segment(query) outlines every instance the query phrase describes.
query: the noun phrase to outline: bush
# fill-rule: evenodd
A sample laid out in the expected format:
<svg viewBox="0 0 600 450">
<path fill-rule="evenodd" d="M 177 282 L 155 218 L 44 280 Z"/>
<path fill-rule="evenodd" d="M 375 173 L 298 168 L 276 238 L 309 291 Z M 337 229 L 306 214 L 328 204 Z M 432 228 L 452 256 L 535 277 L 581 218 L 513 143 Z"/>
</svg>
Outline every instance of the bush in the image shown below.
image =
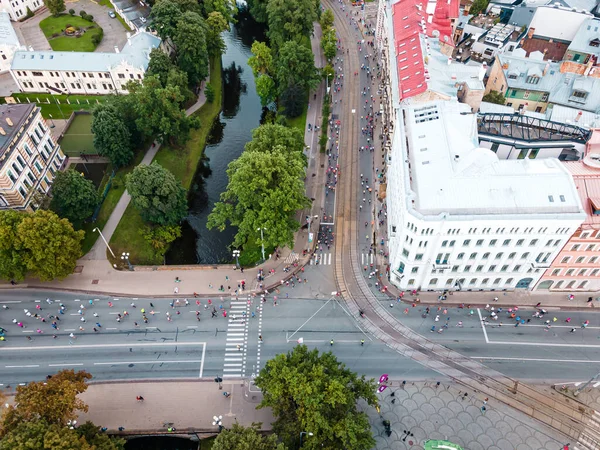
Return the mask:
<svg viewBox="0 0 600 450">
<path fill-rule="evenodd" d="M 103 37 L 102 34 L 98 34 L 93 36 L 92 35 L 91 41 L 95 46 L 99 45 Z"/>
<path fill-rule="evenodd" d="M 207 84 L 204 91 L 206 98 L 209 103 L 213 103 L 215 96 L 215 92 L 213 87 L 211 84 Z"/>
<path fill-rule="evenodd" d="M 93 22 L 94 18 L 93 15 L 87 15 L 85 19 L 91 22 Z"/>
<path fill-rule="evenodd" d="M 86 11 L 82 10 L 80 11 L 80 15 L 83 19 L 87 14 Z"/>
<path fill-rule="evenodd" d="M 74 16 L 76 12 L 74 9 L 69 9 L 68 13 L 72 16 Z"/>
<path fill-rule="evenodd" d="M 28 7 L 27 6 L 26 14 L 26 18 L 28 19 L 34 16 L 34 14 L 32 10 Z"/>
</svg>

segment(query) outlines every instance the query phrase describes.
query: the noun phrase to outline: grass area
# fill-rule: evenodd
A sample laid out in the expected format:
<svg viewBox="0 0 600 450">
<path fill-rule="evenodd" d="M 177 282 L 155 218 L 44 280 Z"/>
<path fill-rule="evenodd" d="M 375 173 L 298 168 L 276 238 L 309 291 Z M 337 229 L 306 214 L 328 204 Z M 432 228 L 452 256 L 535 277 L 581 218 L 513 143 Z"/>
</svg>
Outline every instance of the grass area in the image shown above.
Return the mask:
<svg viewBox="0 0 600 450">
<path fill-rule="evenodd" d="M 262 261 L 262 247 L 254 239 L 250 239 L 243 247 L 243 250 L 240 255 L 239 262 L 242 267 L 253 267 Z M 267 257 L 274 252 L 275 248 L 273 247 L 265 247 L 265 258 L 269 258 Z"/>
<path fill-rule="evenodd" d="M 296 128 L 300 130 L 304 134 L 307 125 L 306 124 L 308 108 L 308 95 L 307 100 L 304 106 L 302 114 L 295 118 L 287 118 L 287 123 L 289 127 Z"/>
<path fill-rule="evenodd" d="M 93 134 L 91 133 L 92 115 L 90 114 L 77 114 L 74 118 L 69 127 L 60 141 L 61 149 L 69 156 L 78 156 L 82 153 L 87 154 L 97 154 L 93 144 Z"/>
<path fill-rule="evenodd" d="M 202 124 L 200 128 L 191 132 L 190 139 L 184 148 L 178 149 L 172 149 L 167 145 L 161 146 L 154 160 L 169 170 L 181 181 L 183 186 L 188 190 L 191 185 L 197 166 L 203 155 L 207 137 L 213 121 L 218 115 L 221 109 L 222 82 L 221 75 L 221 58 L 211 60 L 210 84 L 214 87 L 215 97 L 213 103 L 206 102 L 194 115 L 200 118 Z M 130 259 L 133 264 L 151 265 L 162 264 L 163 260 L 145 240 L 140 233 L 146 224 L 131 203 L 124 214 L 110 241 L 111 246 L 116 255 L 126 251 L 130 253 Z"/>
<path fill-rule="evenodd" d="M 96 221 L 92 223 L 85 223 L 82 229 L 86 232 L 82 244 L 82 250 L 84 254 L 90 250 L 99 237 L 98 233 L 92 230 L 97 227 L 101 229 L 104 227 L 125 189 L 125 177 L 136 165 L 140 163 L 144 155 L 143 151 L 138 152 L 134 161 L 131 165 L 122 168 L 118 170 L 114 177 L 109 191 L 101 207 Z M 103 193 L 108 177 L 103 181 L 99 187 L 99 194 Z M 109 166 L 107 170 L 109 176 L 112 170 Z"/>
<path fill-rule="evenodd" d="M 11 96 L 21 103 L 37 103 L 41 110 L 42 116 L 47 119 L 49 118 L 58 119 L 68 119 L 73 111 L 91 111 L 97 104 L 105 101 L 105 96 L 66 95 L 58 95 L 35 93 L 13 93 Z"/>
<path fill-rule="evenodd" d="M 57 17 L 51 16 L 43 20 L 39 24 L 51 47 L 55 51 L 93 52 L 97 46 L 93 41 L 93 37 L 98 35 L 102 38 L 103 30 L 95 22 L 91 22 L 78 16 L 72 16 L 64 14 Z M 85 31 L 81 36 L 67 36 L 63 34 L 68 25 Z"/>
</svg>

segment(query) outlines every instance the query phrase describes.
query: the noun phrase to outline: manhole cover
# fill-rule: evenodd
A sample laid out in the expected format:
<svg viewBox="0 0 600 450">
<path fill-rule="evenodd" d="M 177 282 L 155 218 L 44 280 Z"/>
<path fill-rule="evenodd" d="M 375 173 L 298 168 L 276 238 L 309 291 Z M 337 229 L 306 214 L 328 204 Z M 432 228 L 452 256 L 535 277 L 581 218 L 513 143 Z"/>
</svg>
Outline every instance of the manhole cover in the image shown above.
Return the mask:
<svg viewBox="0 0 600 450">
<path fill-rule="evenodd" d="M 92 280 L 91 284 L 98 284 L 99 282 L 99 280 L 97 279 L 93 280 Z"/>
<path fill-rule="evenodd" d="M 83 269 L 83 266 L 81 265 L 79 265 L 75 267 L 74 272 L 75 273 L 82 273 Z"/>
</svg>

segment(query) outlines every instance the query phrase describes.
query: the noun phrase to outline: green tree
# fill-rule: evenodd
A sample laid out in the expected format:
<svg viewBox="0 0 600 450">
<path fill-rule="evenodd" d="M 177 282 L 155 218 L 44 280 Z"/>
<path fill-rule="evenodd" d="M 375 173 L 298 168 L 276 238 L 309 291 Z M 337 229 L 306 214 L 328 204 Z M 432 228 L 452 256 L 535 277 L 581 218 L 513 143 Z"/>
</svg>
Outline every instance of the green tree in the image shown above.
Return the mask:
<svg viewBox="0 0 600 450">
<path fill-rule="evenodd" d="M 314 56 L 310 49 L 295 41 L 287 41 L 280 48 L 276 66 L 277 82 L 281 92 L 291 85 L 296 84 L 306 90 L 316 87 L 320 80 L 319 74 L 314 64 Z"/>
<path fill-rule="evenodd" d="M 182 15 L 182 12 L 178 4 L 171 0 L 157 0 L 151 10 L 152 27 L 163 41 L 173 37 L 177 28 L 177 24 Z"/>
<path fill-rule="evenodd" d="M 292 128 L 279 125 L 274 125 L 270 124 L 260 126 L 253 130 L 252 139 L 245 146 L 245 151 L 250 152 L 256 151 L 259 152 L 267 152 L 276 146 L 281 146 L 285 148 L 288 153 L 299 155 L 303 155 L 304 145 L 304 136 L 302 132 L 296 128 Z"/>
<path fill-rule="evenodd" d="M 144 220 L 160 225 L 176 225 L 187 215 L 187 208 L 186 191 L 173 174 L 155 162 L 150 165 L 139 164 L 126 178 L 126 187 L 131 197 L 131 202 L 139 211 Z"/>
<path fill-rule="evenodd" d="M 69 168 L 68 170 L 57 172 L 52 185 L 52 200 L 49 207 L 61 217 L 65 218 L 75 225 L 80 226 L 83 221 L 92 215 L 99 202 L 99 197 L 96 188 L 91 180 L 86 179 L 83 174 Z"/>
<path fill-rule="evenodd" d="M 115 108 L 121 121 L 125 126 L 129 132 L 131 145 L 134 149 L 138 145 L 144 144 L 145 137 L 137 125 L 138 116 L 137 109 L 137 103 L 135 97 L 131 95 L 114 95 L 109 97 L 107 102 L 96 106 L 94 110 L 98 110 L 102 105 L 111 106 Z"/>
<path fill-rule="evenodd" d="M 248 60 L 248 65 L 252 68 L 254 76 L 257 77 L 262 74 L 266 74 L 274 77 L 275 70 L 274 72 L 273 56 L 271 48 L 266 43 L 256 41 L 252 43 L 251 51 L 253 55 Z"/>
<path fill-rule="evenodd" d="M 321 15 L 320 19 L 320 23 L 322 30 L 325 30 L 333 26 L 334 22 L 334 15 L 332 10 L 330 9 L 326 9 Z"/>
<path fill-rule="evenodd" d="M 44 0 L 44 2 L 46 6 L 50 12 L 54 17 L 57 17 L 66 10 L 65 4 L 64 0 Z"/>
<path fill-rule="evenodd" d="M 236 22 L 235 17 L 237 13 L 237 8 L 235 0 L 203 0 L 204 13 L 204 17 L 209 18 L 211 13 L 216 12 L 220 13 L 227 23 L 227 24 Z M 229 30 L 229 26 L 225 29 Z"/>
<path fill-rule="evenodd" d="M 321 46 L 323 50 L 324 54 L 328 61 L 330 61 L 336 56 L 337 52 L 337 37 L 336 32 L 334 28 L 325 28 L 321 40 Z"/>
<path fill-rule="evenodd" d="M 197 0 L 171 0 L 173 1 L 178 5 L 181 12 L 183 13 L 189 11 L 196 13 L 201 14 L 202 10 L 202 8 L 198 2 Z"/>
<path fill-rule="evenodd" d="M 40 421 L 32 422 L 28 421 L 17 424 L 9 430 L 7 434 L 0 440 L 0 450 L 26 450 L 41 449 L 64 450 L 98 450 L 83 439 L 82 439 L 75 430 L 56 424 L 49 424 L 44 421 Z"/>
<path fill-rule="evenodd" d="M 316 3 L 303 0 L 269 0 L 266 7 L 268 19 L 268 35 L 274 47 L 281 47 L 283 43 L 291 40 L 300 41 L 303 36 L 309 36 L 313 30 L 313 24 L 317 19 L 317 12 Z"/>
<path fill-rule="evenodd" d="M 206 44 L 208 49 L 209 55 L 214 57 L 219 56 L 224 53 L 227 48 L 221 33 L 229 29 L 229 24 L 220 12 L 214 11 L 208 15 L 205 22 L 206 24 Z"/>
<path fill-rule="evenodd" d="M 25 262 L 22 258 L 22 254 L 18 244 L 19 240 L 18 227 L 25 216 L 24 213 L 11 210 L 2 210 L 0 213 L 0 278 L 8 280 L 13 280 L 20 281 L 24 279 L 27 272 L 27 267 Z"/>
<path fill-rule="evenodd" d="M 277 96 L 277 90 L 275 82 L 269 75 L 263 74 L 258 76 L 255 81 L 257 94 L 260 98 L 262 107 L 265 107 L 274 102 Z"/>
<path fill-rule="evenodd" d="M 135 100 L 136 124 L 139 130 L 146 136 L 156 136 L 159 141 L 168 142 L 174 146 L 182 146 L 189 138 L 189 131 L 195 124 L 181 107 L 185 98 L 180 91 L 179 86 L 168 85 L 163 88 L 157 76 L 146 76 L 142 84 L 134 82 L 128 84 L 129 95 Z"/>
<path fill-rule="evenodd" d="M 27 214 L 17 226 L 18 239 L 15 243 L 15 247 L 20 253 L 27 270 L 43 281 L 50 281 L 57 278 L 63 278 L 73 273 L 77 260 L 81 255 L 81 241 L 84 236 L 84 230 L 75 231 L 69 220 L 59 218 L 54 212 L 43 210 L 38 210 L 33 213 Z"/>
<path fill-rule="evenodd" d="M 469 14 L 473 15 L 477 15 L 486 12 L 488 5 L 488 0 L 474 0 L 469 10 Z"/>
<path fill-rule="evenodd" d="M 334 75 L 335 77 L 335 72 L 333 67 L 330 63 L 326 65 L 321 70 L 321 75 L 322 79 L 326 79 L 330 86 L 333 81 Z"/>
<path fill-rule="evenodd" d="M 125 440 L 117 437 L 111 437 L 101 431 L 101 428 L 90 421 L 87 421 L 83 424 L 78 426 L 75 431 L 78 435 L 84 438 L 86 442 L 95 447 L 94 450 L 123 450 L 125 447 Z"/>
<path fill-rule="evenodd" d="M 87 381 L 93 377 L 87 371 L 77 371 L 64 369 L 46 380 L 38 382 L 31 382 L 27 385 L 17 386 L 14 404 L 7 408 L 3 417 L 0 432 L 3 436 L 20 422 L 30 422 L 43 421 L 50 425 L 66 426 L 68 421 L 75 420 L 80 412 L 88 412 L 88 406 L 77 396 L 87 390 Z"/>
<path fill-rule="evenodd" d="M 194 86 L 207 77 L 209 68 L 208 56 L 206 38 L 206 26 L 201 16 L 192 12 L 186 12 L 181 17 L 177 23 L 177 27 L 173 39 L 177 49 L 177 63 L 180 68 L 187 73 L 189 81 Z"/>
<path fill-rule="evenodd" d="M 146 226 L 141 232 L 144 238 L 155 250 L 160 256 L 163 256 L 168 248 L 168 245 L 181 236 L 181 227 L 178 225 L 168 225 L 155 227 Z"/>
<path fill-rule="evenodd" d="M 212 450 L 285 450 L 284 444 L 277 442 L 277 436 L 272 434 L 268 436 L 262 435 L 259 430 L 260 424 L 254 424 L 250 427 L 244 427 L 235 422 L 230 429 L 225 429 L 218 434 L 212 446 Z"/>
<path fill-rule="evenodd" d="M 239 228 L 232 245 L 236 247 L 244 245 L 250 238 L 255 239 L 257 227 L 265 228 L 263 244 L 267 247 L 293 244 L 293 234 L 300 225 L 294 218 L 296 211 L 309 205 L 309 200 L 304 194 L 304 175 L 305 159 L 302 153 L 291 151 L 283 145 L 278 144 L 274 138 L 270 144 L 264 143 L 258 147 L 250 143 L 240 157 L 229 164 L 227 171 L 229 181 L 226 191 L 221 194 L 220 201 L 215 206 L 208 218 L 207 228 L 224 230 L 228 223 Z"/>
<path fill-rule="evenodd" d="M 95 149 L 102 155 L 108 157 L 114 166 L 117 168 L 125 166 L 130 163 L 134 155 L 132 144 L 131 135 L 125 123 L 121 118 L 118 109 L 112 104 L 108 103 L 99 105 L 94 109 L 91 130 L 94 136 L 93 140 Z"/>
<path fill-rule="evenodd" d="M 167 81 L 164 87 L 166 88 L 170 86 L 178 88 L 183 98 L 180 104 L 182 109 L 191 102 L 196 99 L 195 95 L 189 87 L 188 78 L 187 74 L 176 66 L 173 66 L 169 72 L 167 76 Z M 190 121 L 190 127 L 192 124 Z"/>
<path fill-rule="evenodd" d="M 290 118 L 299 117 L 302 113 L 306 104 L 306 90 L 297 84 L 291 84 L 283 91 L 280 98 L 281 106 L 283 107 L 283 111 L 286 116 Z"/>
<path fill-rule="evenodd" d="M 493 103 L 495 104 L 504 105 L 506 100 L 504 96 L 501 92 L 495 91 L 490 91 L 488 94 L 484 95 L 482 100 L 485 102 Z"/>
<path fill-rule="evenodd" d="M 247 2 L 250 13 L 255 20 L 260 23 L 265 23 L 268 21 L 267 8 L 268 0 L 248 0 Z"/>
<path fill-rule="evenodd" d="M 167 82 L 167 78 L 170 70 L 175 66 L 170 57 L 166 52 L 158 48 L 153 48 L 150 53 L 150 59 L 146 73 L 146 76 L 157 76 L 161 82 L 162 85 L 165 86 Z"/>
<path fill-rule="evenodd" d="M 339 362 L 331 352 L 320 354 L 317 349 L 310 351 L 303 345 L 299 345 L 286 354 L 280 354 L 268 361 L 255 381 L 263 394 L 263 399 L 258 408 L 271 407 L 276 420 L 273 424 L 273 430 L 292 448 L 297 448 L 299 433 L 305 430 L 313 432 L 314 436 L 303 441 L 303 449 L 338 449 L 369 450 L 375 445 L 367 415 L 357 410 L 357 402 L 362 399 L 372 406 L 377 405 L 375 382 L 358 376 Z"/>
</svg>

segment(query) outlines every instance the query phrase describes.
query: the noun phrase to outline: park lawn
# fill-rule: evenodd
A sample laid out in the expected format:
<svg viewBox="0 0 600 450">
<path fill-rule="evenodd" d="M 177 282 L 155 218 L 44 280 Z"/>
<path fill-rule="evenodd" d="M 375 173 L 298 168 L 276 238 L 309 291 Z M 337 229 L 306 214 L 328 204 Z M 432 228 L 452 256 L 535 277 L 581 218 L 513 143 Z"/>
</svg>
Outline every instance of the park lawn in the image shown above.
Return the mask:
<svg viewBox="0 0 600 450">
<path fill-rule="evenodd" d="M 136 155 L 134 162 L 128 166 L 120 169 L 116 173 L 106 197 L 103 202 L 95 222 L 85 223 L 82 229 L 86 232 L 82 244 L 82 252 L 85 254 L 90 251 L 99 236 L 98 232 L 93 232 L 93 229 L 97 227 L 102 230 L 109 218 L 125 190 L 125 176 L 132 171 L 134 167 L 140 163 L 144 155 L 144 151 L 139 151 Z M 105 187 L 105 182 L 99 187 L 99 194 L 102 195 Z M 106 171 L 109 172 L 111 168 Z"/>
<path fill-rule="evenodd" d="M 307 126 L 306 122 L 307 118 L 308 106 L 308 99 L 304 106 L 302 114 L 295 118 L 287 118 L 287 123 L 289 127 L 298 129 L 302 132 L 303 136 Z"/>
<path fill-rule="evenodd" d="M 36 103 L 41 109 L 42 116 L 46 119 L 50 118 L 67 120 L 73 111 L 78 111 L 83 110 L 90 111 L 99 103 L 103 103 L 108 96 L 63 95 L 57 95 L 38 93 L 14 93 L 10 95 L 21 103 Z"/>
<path fill-rule="evenodd" d="M 70 156 L 79 156 L 81 153 L 86 154 L 95 155 L 99 153 L 95 150 L 93 142 L 93 135 L 91 132 L 91 126 L 93 118 L 92 114 L 78 114 L 73 119 L 68 128 L 65 132 L 59 143 L 64 153 Z"/>
<path fill-rule="evenodd" d="M 87 21 L 78 16 L 72 16 L 68 14 L 63 14 L 57 17 L 51 16 L 43 20 L 39 24 L 51 47 L 55 51 L 93 52 L 97 45 L 92 42 L 93 35 L 102 35 L 103 31 L 101 27 L 94 22 Z M 86 30 L 84 34 L 80 37 L 70 36 L 64 36 L 52 37 L 57 34 L 61 34 L 67 27 L 67 25 L 84 29 L 94 25 L 93 29 Z"/>
<path fill-rule="evenodd" d="M 202 157 L 210 129 L 214 120 L 220 112 L 221 108 L 222 81 L 221 74 L 221 58 L 211 60 L 211 68 L 210 83 L 215 91 L 215 98 L 213 103 L 206 102 L 194 115 L 201 118 L 201 127 L 191 132 L 190 139 L 182 149 L 173 149 L 166 145 L 162 146 L 153 160 L 170 170 L 181 183 L 187 191 L 190 187 L 197 167 Z M 156 265 L 163 264 L 163 260 L 143 237 L 140 232 L 146 225 L 138 211 L 130 204 L 126 210 L 110 241 L 111 246 L 117 255 L 123 252 L 130 252 L 130 263 L 140 265 Z"/>
</svg>

